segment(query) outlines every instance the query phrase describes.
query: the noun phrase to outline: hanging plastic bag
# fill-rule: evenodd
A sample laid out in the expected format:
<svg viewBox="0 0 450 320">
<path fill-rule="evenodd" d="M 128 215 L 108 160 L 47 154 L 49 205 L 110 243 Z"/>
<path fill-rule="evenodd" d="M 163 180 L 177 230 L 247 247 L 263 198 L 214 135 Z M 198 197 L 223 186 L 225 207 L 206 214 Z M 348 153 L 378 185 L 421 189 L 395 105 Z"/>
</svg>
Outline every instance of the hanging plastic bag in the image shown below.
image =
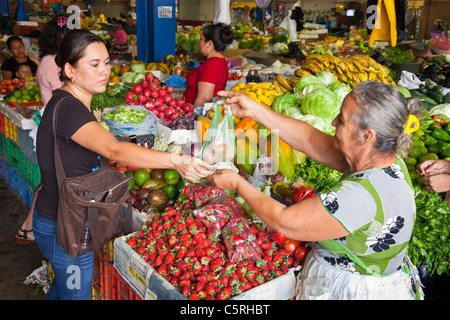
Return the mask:
<svg viewBox="0 0 450 320">
<path fill-rule="evenodd" d="M 227 256 L 233 264 L 243 259 L 250 260 L 259 260 L 261 257 L 255 235 L 252 232 L 246 218 L 239 214 L 238 214 L 231 217 L 229 221 L 222 230 L 222 234 L 227 251 Z"/>
<path fill-rule="evenodd" d="M 207 228 L 211 228 L 217 238 L 221 233 L 222 230 L 233 215 L 241 213 L 241 206 L 235 198 L 231 196 L 224 196 L 213 199 L 203 206 L 196 209 L 193 212 L 196 217 L 202 220 L 204 224 Z"/>
<path fill-rule="evenodd" d="M 234 123 L 231 111 L 229 107 L 225 116 L 221 113 L 219 106 L 224 104 L 223 100 L 218 100 L 214 105 L 214 115 L 209 128 L 207 136 L 200 150 L 200 158 L 210 164 L 231 163 L 232 165 L 235 154 L 235 142 Z"/>
</svg>

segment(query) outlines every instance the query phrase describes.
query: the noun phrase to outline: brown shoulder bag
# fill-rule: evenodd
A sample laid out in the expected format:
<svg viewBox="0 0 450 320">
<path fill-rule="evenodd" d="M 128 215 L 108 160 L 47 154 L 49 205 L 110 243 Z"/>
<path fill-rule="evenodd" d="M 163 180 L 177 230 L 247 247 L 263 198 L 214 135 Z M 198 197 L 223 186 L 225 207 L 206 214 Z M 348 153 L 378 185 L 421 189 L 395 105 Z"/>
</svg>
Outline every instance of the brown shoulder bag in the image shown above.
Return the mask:
<svg viewBox="0 0 450 320">
<path fill-rule="evenodd" d="M 64 98 L 56 104 L 53 115 L 54 155 L 59 194 L 57 221 L 57 241 L 67 252 L 70 256 L 75 257 L 95 251 L 122 232 L 122 213 L 121 206 L 131 196 L 128 189 L 131 176 L 127 177 L 121 172 L 110 168 L 107 160 L 101 157 L 100 168 L 90 173 L 81 176 L 71 177 L 66 176 L 56 139 L 57 115 L 58 109 Z M 124 233 L 127 234 L 131 232 L 131 203 L 126 211 Z"/>
</svg>

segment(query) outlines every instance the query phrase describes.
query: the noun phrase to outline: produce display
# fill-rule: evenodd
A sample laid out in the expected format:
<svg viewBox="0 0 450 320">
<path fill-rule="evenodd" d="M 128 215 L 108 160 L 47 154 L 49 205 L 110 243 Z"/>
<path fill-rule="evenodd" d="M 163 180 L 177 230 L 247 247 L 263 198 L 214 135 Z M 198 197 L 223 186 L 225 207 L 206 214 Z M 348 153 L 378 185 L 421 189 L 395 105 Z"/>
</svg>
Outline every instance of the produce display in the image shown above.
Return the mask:
<svg viewBox="0 0 450 320">
<path fill-rule="evenodd" d="M 300 248 L 300 243 L 289 253 L 283 246 L 275 241 L 272 233 L 261 224 L 253 221 L 246 210 L 234 201 L 233 197 L 224 195 L 225 191 L 211 186 L 206 181 L 189 185 L 184 188 L 183 195 L 175 204 L 152 218 L 137 232 L 127 237 L 127 242 L 137 253 L 182 294 L 189 299 L 225 300 L 273 279 L 287 272 L 291 268 L 299 265 L 304 257 L 299 249 L 297 255 L 301 260 L 295 259 L 295 249 Z M 210 219 L 198 213 L 208 205 L 216 207 L 214 215 L 221 212 L 228 213 L 220 219 L 229 219 L 226 223 L 218 224 L 213 229 Z M 197 195 L 202 189 L 206 197 Z M 217 236 L 219 229 L 221 234 Z"/>
<path fill-rule="evenodd" d="M 4 97 L 6 101 L 14 104 L 17 103 L 31 103 L 37 105 L 41 102 L 41 95 L 39 85 L 35 84 L 30 84 L 26 86 L 22 84 L 23 82 L 19 81 L 16 88 L 11 92 Z"/>
</svg>

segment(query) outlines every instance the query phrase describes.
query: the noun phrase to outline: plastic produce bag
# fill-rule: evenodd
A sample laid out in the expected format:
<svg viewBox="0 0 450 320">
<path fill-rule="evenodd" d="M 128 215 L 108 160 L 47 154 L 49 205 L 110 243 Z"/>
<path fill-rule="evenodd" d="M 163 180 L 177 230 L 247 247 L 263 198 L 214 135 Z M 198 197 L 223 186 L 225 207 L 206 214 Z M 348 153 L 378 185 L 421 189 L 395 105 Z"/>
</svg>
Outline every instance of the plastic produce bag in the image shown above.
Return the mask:
<svg viewBox="0 0 450 320">
<path fill-rule="evenodd" d="M 156 132 L 156 124 L 161 122 L 161 119 L 157 118 L 153 112 L 147 110 L 144 106 L 138 105 L 121 105 L 114 108 L 110 111 L 104 114 L 103 115 L 103 119 L 108 125 L 112 134 L 118 136 L 125 136 L 155 134 Z M 140 115 L 146 115 L 143 117 Z"/>
<path fill-rule="evenodd" d="M 192 202 L 194 207 L 198 208 L 206 204 L 213 199 L 224 196 L 224 190 L 213 186 L 207 180 L 206 182 L 194 183 L 189 185 L 185 187 L 183 193 L 186 198 Z"/>
<path fill-rule="evenodd" d="M 239 214 L 231 217 L 229 221 L 222 230 L 222 233 L 225 245 L 227 249 L 227 256 L 233 264 L 243 259 L 250 260 L 259 260 L 261 257 L 255 237 L 251 230 L 246 218 Z"/>
<path fill-rule="evenodd" d="M 235 198 L 231 196 L 224 196 L 217 198 L 213 199 L 203 206 L 193 211 L 194 215 L 198 218 L 201 219 L 206 227 L 212 229 L 216 238 L 220 235 L 223 228 L 233 215 L 241 213 L 241 206 Z"/>
<path fill-rule="evenodd" d="M 214 115 L 209 128 L 207 136 L 200 150 L 200 158 L 208 163 L 213 164 L 228 162 L 232 163 L 235 155 L 235 142 L 234 123 L 231 110 L 228 108 L 225 117 L 219 109 L 219 105 L 224 103 L 221 99 L 214 104 Z"/>
</svg>

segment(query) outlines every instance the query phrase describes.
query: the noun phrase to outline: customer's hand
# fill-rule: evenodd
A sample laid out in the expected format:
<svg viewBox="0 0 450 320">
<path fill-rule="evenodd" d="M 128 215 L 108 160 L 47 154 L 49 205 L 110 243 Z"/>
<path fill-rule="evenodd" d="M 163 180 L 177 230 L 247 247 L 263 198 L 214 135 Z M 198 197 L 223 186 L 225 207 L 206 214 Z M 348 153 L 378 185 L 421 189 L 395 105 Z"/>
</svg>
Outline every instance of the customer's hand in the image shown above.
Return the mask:
<svg viewBox="0 0 450 320">
<path fill-rule="evenodd" d="M 257 115 L 257 110 L 261 108 L 265 108 L 264 106 L 258 103 L 246 95 L 240 92 L 234 91 L 219 91 L 217 96 L 225 97 L 225 107 L 229 106 L 234 116 L 243 117 L 241 118 L 248 117 L 254 119 L 254 115 Z"/>
<path fill-rule="evenodd" d="M 183 155 L 173 160 L 174 164 L 174 169 L 184 178 L 188 180 L 197 180 L 201 178 L 207 177 L 209 175 L 213 172 L 213 166 L 202 160 L 198 158 L 192 157 L 187 155 Z"/>
<path fill-rule="evenodd" d="M 423 162 L 418 166 L 417 170 L 418 174 L 422 175 L 423 176 L 427 176 L 444 173 L 450 173 L 450 162 L 442 159 L 438 160 L 427 160 Z"/>
<path fill-rule="evenodd" d="M 440 173 L 442 174 L 429 175 L 423 176 L 422 181 L 423 179 L 424 187 L 431 192 L 437 193 L 446 192 L 450 190 L 450 175 L 445 173 Z"/>
</svg>

